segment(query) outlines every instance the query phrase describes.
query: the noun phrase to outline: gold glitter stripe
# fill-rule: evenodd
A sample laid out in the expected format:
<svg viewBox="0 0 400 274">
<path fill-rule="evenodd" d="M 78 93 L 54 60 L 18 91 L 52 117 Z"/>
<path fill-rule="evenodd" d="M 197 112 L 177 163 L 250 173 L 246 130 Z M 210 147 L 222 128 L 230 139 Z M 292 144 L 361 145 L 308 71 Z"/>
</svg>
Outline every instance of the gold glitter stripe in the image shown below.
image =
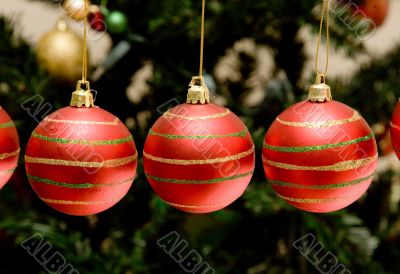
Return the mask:
<svg viewBox="0 0 400 274">
<path fill-rule="evenodd" d="M 245 173 L 233 175 L 231 176 L 220 178 L 207 179 L 201 180 L 197 180 L 179 179 L 163 178 L 159 177 L 145 173 L 146 176 L 150 179 L 152 179 L 158 182 L 168 183 L 181 184 L 195 184 L 199 185 L 204 184 L 202 185 L 209 184 L 214 184 L 224 182 L 231 180 L 235 180 L 249 176 L 253 175 L 253 171 Z"/>
<path fill-rule="evenodd" d="M 372 133 L 370 134 L 362 137 L 347 141 L 337 143 L 309 146 L 291 146 L 287 147 L 283 146 L 275 146 L 268 144 L 264 140 L 263 144 L 263 148 L 276 151 L 283 152 L 299 152 L 318 151 L 328 149 L 350 145 L 370 140 L 370 139 L 374 138 L 374 134 Z"/>
<path fill-rule="evenodd" d="M 34 131 L 32 134 L 32 137 L 46 141 L 64 144 L 70 144 L 91 145 L 95 146 L 106 145 L 116 145 L 126 143 L 132 140 L 134 140 L 133 139 L 132 135 L 131 135 L 127 137 L 118 139 L 110 140 L 84 140 L 60 138 L 54 138 L 46 136 L 39 134 Z"/>
<path fill-rule="evenodd" d="M 192 160 L 174 159 L 162 158 L 153 156 L 145 152 L 143 152 L 143 156 L 153 161 L 169 164 L 182 165 L 192 165 L 209 164 L 227 162 L 227 161 L 236 160 L 243 158 L 253 153 L 255 149 L 253 145 L 253 147 L 247 151 L 235 155 L 224 157 L 211 159 L 197 160 Z"/>
<path fill-rule="evenodd" d="M 350 186 L 356 185 L 367 181 L 374 178 L 375 173 L 372 173 L 372 174 L 366 177 L 347 182 L 339 183 L 335 184 L 319 185 L 307 185 L 295 184 L 287 182 L 272 180 L 268 180 L 271 184 L 282 187 L 294 188 L 305 189 L 319 189 L 317 190 L 324 189 L 328 189 L 326 190 L 344 188 Z"/>
<path fill-rule="evenodd" d="M 117 199 L 102 200 L 96 201 L 79 201 L 65 200 L 49 199 L 41 197 L 39 197 L 41 200 L 47 203 L 65 205 L 83 205 L 81 206 L 88 205 L 95 205 L 113 203 L 119 200 Z"/>
<path fill-rule="evenodd" d="M 16 169 L 16 167 L 6 170 L 0 171 L 0 175 L 8 175 L 13 173 Z"/>
<path fill-rule="evenodd" d="M 41 164 L 53 165 L 70 166 L 75 167 L 98 168 L 109 168 L 121 166 L 133 162 L 137 159 L 138 155 L 136 151 L 135 155 L 127 157 L 114 159 L 110 160 L 106 160 L 102 162 L 89 162 L 73 161 L 57 159 L 41 158 L 25 156 L 25 163 Z"/>
<path fill-rule="evenodd" d="M 188 120 L 205 120 L 219 118 L 226 116 L 231 113 L 229 109 L 227 109 L 223 112 L 205 116 L 188 116 L 175 114 L 171 113 L 168 111 L 163 114 L 163 116 L 167 119 L 178 118 Z"/>
<path fill-rule="evenodd" d="M 118 123 L 119 119 L 117 118 L 116 117 L 114 121 L 107 122 L 95 121 L 77 120 L 62 120 L 54 119 L 47 117 L 43 120 L 45 121 L 57 123 L 73 124 L 84 125 L 106 125 L 113 126 L 118 125 Z"/>
<path fill-rule="evenodd" d="M 316 122 L 297 122 L 283 121 L 278 116 L 275 120 L 282 124 L 288 126 L 298 127 L 315 128 L 321 128 L 330 127 L 338 125 L 341 125 L 357 121 L 363 118 L 355 111 L 352 117 L 347 119 L 339 120 L 320 121 Z"/>
<path fill-rule="evenodd" d="M 393 124 L 395 123 L 390 122 L 390 126 L 393 128 L 398 129 L 400 129 L 400 126 Z"/>
<path fill-rule="evenodd" d="M 201 205 L 187 205 L 174 203 L 166 201 L 162 199 L 160 199 L 169 205 L 177 207 L 191 208 L 196 209 L 206 208 L 219 207 L 228 205 L 234 201 L 222 203 L 209 204 Z"/>
<path fill-rule="evenodd" d="M 10 157 L 19 155 L 20 149 L 19 147 L 17 150 L 9 153 L 4 153 L 0 154 L 0 160 L 2 160 Z"/>
<path fill-rule="evenodd" d="M 315 171 L 334 171 L 336 172 L 349 170 L 356 169 L 362 166 L 364 166 L 371 163 L 377 159 L 378 155 L 376 154 L 375 156 L 361 159 L 357 160 L 354 160 L 339 162 L 333 165 L 325 166 L 301 166 L 272 161 L 267 159 L 263 156 L 262 158 L 263 162 L 277 168 L 292 170 Z"/>
<path fill-rule="evenodd" d="M 9 122 L 2 123 L 0 124 L 0 128 L 6 128 L 15 127 L 15 123 L 12 121 L 7 121 Z"/>
<path fill-rule="evenodd" d="M 46 178 L 35 176 L 28 174 L 27 173 L 27 177 L 32 180 L 38 183 L 46 184 L 61 187 L 75 189 L 79 189 L 98 188 L 109 187 L 131 183 L 135 179 L 132 177 L 119 182 L 111 183 L 96 184 L 90 183 L 68 183 L 56 181 Z"/>
<path fill-rule="evenodd" d="M 248 131 L 246 127 L 245 129 L 241 130 L 243 131 L 228 134 L 218 135 L 182 135 L 164 134 L 155 132 L 152 130 L 149 131 L 149 135 L 152 135 L 162 137 L 169 139 L 199 139 L 218 138 L 237 137 L 244 137 L 246 136 Z"/>
<path fill-rule="evenodd" d="M 346 200 L 347 200 L 353 197 L 349 197 L 331 198 L 294 198 L 281 195 L 277 193 L 278 196 L 288 201 L 294 202 L 305 203 L 317 203 L 332 202 Z"/>
</svg>

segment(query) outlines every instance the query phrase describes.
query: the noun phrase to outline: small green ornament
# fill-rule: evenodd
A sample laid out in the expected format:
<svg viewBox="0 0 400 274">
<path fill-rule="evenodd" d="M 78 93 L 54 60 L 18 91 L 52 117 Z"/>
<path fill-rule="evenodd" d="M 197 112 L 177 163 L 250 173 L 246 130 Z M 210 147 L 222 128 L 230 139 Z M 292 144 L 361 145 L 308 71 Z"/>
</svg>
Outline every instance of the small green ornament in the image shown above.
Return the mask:
<svg viewBox="0 0 400 274">
<path fill-rule="evenodd" d="M 112 34 L 120 34 L 126 31 L 128 26 L 128 22 L 127 18 L 125 14 L 119 11 L 112 11 L 106 16 L 106 20 L 107 30 Z"/>
</svg>

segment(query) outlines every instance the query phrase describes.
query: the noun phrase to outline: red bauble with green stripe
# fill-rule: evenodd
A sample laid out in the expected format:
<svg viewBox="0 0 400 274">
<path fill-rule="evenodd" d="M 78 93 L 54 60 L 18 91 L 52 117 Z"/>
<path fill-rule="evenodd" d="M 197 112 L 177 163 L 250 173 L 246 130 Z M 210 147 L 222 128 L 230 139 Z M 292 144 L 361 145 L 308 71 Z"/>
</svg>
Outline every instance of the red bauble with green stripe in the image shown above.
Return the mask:
<svg viewBox="0 0 400 274">
<path fill-rule="evenodd" d="M 55 209 L 67 214 L 81 216 L 95 214 L 110 208 L 123 198 L 130 188 L 135 176 L 137 165 L 137 151 L 131 134 L 122 122 L 112 114 L 98 107 L 66 107 L 55 112 L 45 118 L 34 131 L 28 143 L 25 158 L 27 175 L 32 186 L 39 198 Z"/>
<path fill-rule="evenodd" d="M 313 212 L 330 212 L 342 209 L 359 199 L 366 191 L 370 185 L 375 172 L 377 160 L 377 148 L 373 133 L 364 119 L 353 109 L 337 101 L 332 101 L 330 96 L 313 97 L 311 93 L 309 101 L 303 101 L 292 106 L 278 116 L 266 134 L 264 142 L 262 156 L 265 173 L 275 192 L 288 203 L 302 210 Z M 326 90 L 327 86 L 323 83 L 322 90 Z"/>
<path fill-rule="evenodd" d="M 0 188 L 1 190 L 9 180 L 17 166 L 20 151 L 18 135 L 14 122 L 12 121 L 10 117 L 4 109 L 0 107 Z"/>
<path fill-rule="evenodd" d="M 209 103 L 204 104 L 186 103 L 177 106 L 169 110 L 158 119 L 151 129 L 146 140 L 144 148 L 144 171 L 152 187 L 162 200 L 180 210 L 192 213 L 208 213 L 224 208 L 241 196 L 250 182 L 255 165 L 254 145 L 248 130 L 238 117 L 226 108 Z"/>
<path fill-rule="evenodd" d="M 400 100 L 396 105 L 394 110 L 393 113 L 390 125 L 390 132 L 392 144 L 394 150 L 398 158 L 400 159 Z"/>
</svg>

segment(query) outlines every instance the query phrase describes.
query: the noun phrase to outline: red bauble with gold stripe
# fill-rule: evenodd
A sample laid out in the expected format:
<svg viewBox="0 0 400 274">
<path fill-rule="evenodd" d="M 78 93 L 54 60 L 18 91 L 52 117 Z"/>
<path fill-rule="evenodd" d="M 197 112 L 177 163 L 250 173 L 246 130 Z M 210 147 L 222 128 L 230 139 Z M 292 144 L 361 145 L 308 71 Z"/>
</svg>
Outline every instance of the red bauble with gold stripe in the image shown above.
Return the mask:
<svg viewBox="0 0 400 274">
<path fill-rule="evenodd" d="M 137 151 L 131 134 L 122 122 L 112 114 L 98 107 L 83 108 L 73 107 L 66 107 L 53 113 L 45 118 L 34 131 L 28 143 L 25 158 L 27 175 L 32 186 L 39 198 L 55 209 L 67 214 L 80 216 L 95 214 L 110 208 L 124 197 L 130 188 L 136 173 L 137 163 Z"/>
<path fill-rule="evenodd" d="M 390 125 L 390 134 L 393 148 L 398 158 L 400 159 L 400 100 L 396 105 L 393 113 Z"/>
<path fill-rule="evenodd" d="M 171 109 L 158 119 L 151 129 L 145 143 L 144 152 L 144 171 L 153 189 L 166 203 L 180 210 L 192 213 L 208 213 L 224 208 L 241 196 L 250 182 L 255 165 L 254 146 L 251 136 L 246 127 L 236 115 L 226 108 L 212 104 L 189 104 L 185 103 Z"/>
<path fill-rule="evenodd" d="M 376 168 L 377 158 L 377 148 L 373 133 L 364 119 L 353 109 L 337 101 L 330 101 L 322 103 L 303 101 L 292 106 L 279 115 L 266 134 L 262 154 L 265 173 L 275 192 L 290 204 L 302 210 L 313 212 L 331 212 L 344 208 L 359 199 L 366 191 L 370 185 Z"/>
<path fill-rule="evenodd" d="M 20 151 L 18 135 L 14 122 L 12 121 L 10 117 L 4 109 L 0 107 L 0 189 L 4 187 L 4 186 L 9 180 L 17 166 Z"/>
</svg>

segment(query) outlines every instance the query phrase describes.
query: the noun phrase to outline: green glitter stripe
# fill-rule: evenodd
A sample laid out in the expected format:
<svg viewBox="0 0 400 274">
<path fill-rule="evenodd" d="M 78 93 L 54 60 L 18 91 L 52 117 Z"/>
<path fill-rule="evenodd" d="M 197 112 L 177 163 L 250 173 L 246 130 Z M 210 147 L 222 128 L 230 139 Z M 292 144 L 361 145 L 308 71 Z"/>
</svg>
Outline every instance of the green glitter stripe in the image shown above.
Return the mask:
<svg viewBox="0 0 400 274">
<path fill-rule="evenodd" d="M 92 145 L 115 145 L 125 143 L 130 141 L 134 139 L 133 138 L 131 134 L 130 136 L 124 138 L 112 140 L 76 140 L 61 138 L 52 138 L 47 136 L 41 135 L 33 131 L 32 136 L 33 137 L 46 141 L 50 142 L 54 142 L 64 144 L 71 144 Z"/>
<path fill-rule="evenodd" d="M 2 123 L 0 124 L 0 128 L 6 128 L 15 127 L 15 123 L 12 121 L 8 121 L 10 122 Z"/>
<path fill-rule="evenodd" d="M 314 146 L 292 147 L 288 147 L 274 146 L 267 144 L 264 139 L 264 142 L 263 147 L 267 149 L 268 149 L 281 152 L 302 152 L 317 151 L 322 150 L 339 147 L 358 143 L 366 141 L 371 139 L 375 137 L 374 136 L 373 132 L 372 134 L 352 140 L 333 144 L 327 144 Z"/>
<path fill-rule="evenodd" d="M 216 138 L 235 137 L 245 137 L 247 134 L 247 128 L 246 128 L 239 132 L 221 135 L 180 135 L 164 134 L 155 132 L 152 130 L 149 131 L 149 135 L 159 136 L 162 137 L 170 139 L 199 139 Z"/>
<path fill-rule="evenodd" d="M 288 187 L 304 189 L 335 189 L 342 188 L 350 186 L 355 185 L 373 178 L 375 174 L 374 173 L 366 177 L 347 182 L 337 184 L 319 185 L 304 185 L 294 184 L 286 182 L 272 180 L 268 180 L 271 184 L 284 187 Z"/>
<path fill-rule="evenodd" d="M 76 184 L 60 182 L 55 181 L 45 178 L 43 178 L 27 174 L 27 177 L 37 182 L 56 186 L 75 189 L 81 189 L 96 188 L 107 187 L 124 184 L 132 182 L 134 178 L 129 178 L 121 182 L 104 184 L 94 184 L 88 183 Z"/>
<path fill-rule="evenodd" d="M 252 172 L 247 172 L 247 173 L 235 175 L 228 177 L 220 178 L 216 178 L 208 180 L 184 180 L 176 179 L 162 178 L 151 175 L 147 173 L 146 174 L 147 177 L 154 180 L 158 182 L 172 183 L 179 184 L 211 184 L 218 183 L 230 180 L 233 180 L 241 178 L 252 175 L 254 173 Z"/>
<path fill-rule="evenodd" d="M 278 193 L 276 193 L 278 196 L 288 201 L 299 203 L 325 203 L 341 201 L 348 200 L 354 197 L 351 196 L 347 196 L 335 198 L 320 198 L 322 199 L 316 198 L 294 198 L 281 195 Z"/>
</svg>

